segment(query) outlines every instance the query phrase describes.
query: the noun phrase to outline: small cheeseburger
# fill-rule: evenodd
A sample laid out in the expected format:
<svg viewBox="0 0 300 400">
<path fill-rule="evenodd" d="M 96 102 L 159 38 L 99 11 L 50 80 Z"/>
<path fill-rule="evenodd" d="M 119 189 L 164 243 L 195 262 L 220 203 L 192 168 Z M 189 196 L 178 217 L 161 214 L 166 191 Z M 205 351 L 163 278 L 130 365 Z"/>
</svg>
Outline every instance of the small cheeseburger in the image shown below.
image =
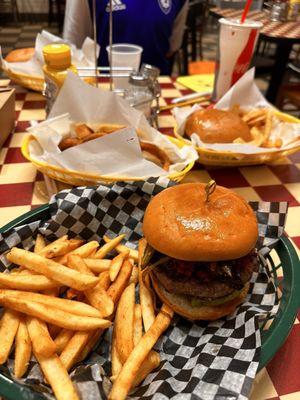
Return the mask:
<svg viewBox="0 0 300 400">
<path fill-rule="evenodd" d="M 251 208 L 245 200 L 230 190 L 220 186 L 216 186 L 213 180 L 207 185 L 200 183 L 193 183 L 183 184 L 169 188 L 153 197 L 146 209 L 143 224 L 144 236 L 152 252 L 150 263 L 144 270 L 149 272 L 154 290 L 162 301 L 166 303 L 177 313 L 191 320 L 214 320 L 232 313 L 235 309 L 244 299 L 247 294 L 252 273 L 258 268 L 258 261 L 255 246 L 258 236 L 258 228 L 256 218 Z"/>
</svg>

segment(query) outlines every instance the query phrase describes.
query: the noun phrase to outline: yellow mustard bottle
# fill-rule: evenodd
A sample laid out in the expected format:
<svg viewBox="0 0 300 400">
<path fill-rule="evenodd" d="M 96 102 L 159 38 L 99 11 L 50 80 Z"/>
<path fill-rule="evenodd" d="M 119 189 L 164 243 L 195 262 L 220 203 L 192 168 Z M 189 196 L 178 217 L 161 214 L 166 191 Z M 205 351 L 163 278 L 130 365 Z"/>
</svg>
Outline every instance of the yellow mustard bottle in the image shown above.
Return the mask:
<svg viewBox="0 0 300 400">
<path fill-rule="evenodd" d="M 65 44 L 50 44 L 43 47 L 43 54 L 45 63 L 43 67 L 43 71 L 45 80 L 45 85 L 44 94 L 47 100 L 46 107 L 46 113 L 49 113 L 56 98 L 67 76 L 68 70 L 76 74 L 78 73 L 76 68 L 71 62 L 71 50 L 69 46 Z"/>
</svg>

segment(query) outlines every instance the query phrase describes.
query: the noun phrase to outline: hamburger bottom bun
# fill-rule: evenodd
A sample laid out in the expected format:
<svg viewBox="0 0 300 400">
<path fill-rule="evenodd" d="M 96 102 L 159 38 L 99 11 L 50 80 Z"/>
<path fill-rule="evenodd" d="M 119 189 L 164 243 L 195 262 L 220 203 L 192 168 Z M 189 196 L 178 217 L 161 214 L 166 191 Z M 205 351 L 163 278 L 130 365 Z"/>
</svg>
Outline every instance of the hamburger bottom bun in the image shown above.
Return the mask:
<svg viewBox="0 0 300 400">
<path fill-rule="evenodd" d="M 236 114 L 230 111 L 214 109 L 208 109 L 206 110 L 197 110 L 187 118 L 185 130 L 186 135 L 190 137 L 193 133 L 197 134 L 204 143 L 232 143 L 236 138 L 241 138 L 246 142 L 252 141 L 252 137 L 248 125 Z"/>
<path fill-rule="evenodd" d="M 233 313 L 238 305 L 242 303 L 247 295 L 249 288 L 249 283 L 246 284 L 244 288 L 237 297 L 225 303 L 215 306 L 207 306 L 193 307 L 187 296 L 167 292 L 154 276 L 155 275 L 151 274 L 151 278 L 154 290 L 162 302 L 167 304 L 178 314 L 185 318 L 192 320 L 206 320 L 213 321 Z"/>
<path fill-rule="evenodd" d="M 5 61 L 10 62 L 24 62 L 28 61 L 33 57 L 35 50 L 34 48 L 25 48 L 21 49 L 17 49 L 10 52 L 8 54 L 5 58 Z"/>
</svg>

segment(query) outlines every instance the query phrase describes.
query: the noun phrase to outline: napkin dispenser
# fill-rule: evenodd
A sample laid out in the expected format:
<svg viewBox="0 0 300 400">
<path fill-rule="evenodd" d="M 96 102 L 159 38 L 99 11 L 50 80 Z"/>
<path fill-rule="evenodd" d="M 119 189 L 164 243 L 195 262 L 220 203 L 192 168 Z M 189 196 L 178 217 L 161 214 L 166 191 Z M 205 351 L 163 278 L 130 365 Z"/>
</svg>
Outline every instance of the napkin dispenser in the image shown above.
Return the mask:
<svg viewBox="0 0 300 400">
<path fill-rule="evenodd" d="M 2 147 L 5 141 L 14 128 L 15 124 L 15 89 L 4 88 L 0 88 L 0 128 L 1 126 L 0 133 L 0 148 Z"/>
</svg>

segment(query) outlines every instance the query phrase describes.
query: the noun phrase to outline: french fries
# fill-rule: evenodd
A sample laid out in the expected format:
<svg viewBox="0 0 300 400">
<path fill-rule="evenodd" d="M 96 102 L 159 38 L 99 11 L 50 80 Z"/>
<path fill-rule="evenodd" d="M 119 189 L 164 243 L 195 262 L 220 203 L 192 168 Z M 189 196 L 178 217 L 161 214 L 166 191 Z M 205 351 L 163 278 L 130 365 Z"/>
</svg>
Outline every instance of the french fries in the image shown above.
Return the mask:
<svg viewBox="0 0 300 400">
<path fill-rule="evenodd" d="M 138 344 L 134 348 L 124 364 L 112 387 L 112 389 L 109 395 L 109 400 L 121 400 L 125 399 L 142 364 L 160 336 L 169 326 L 173 315 L 173 311 L 169 307 L 164 304 L 155 319 L 153 323 L 149 329 L 140 340 Z"/>
<path fill-rule="evenodd" d="M 69 376 L 67 371 L 63 365 L 59 357 L 55 354 L 49 357 L 43 356 L 39 354 L 34 352 L 35 357 L 37 360 L 47 381 L 51 386 L 57 400 L 79 400 L 79 397 L 75 389 Z"/>
<path fill-rule="evenodd" d="M 19 326 L 17 332 L 15 339 L 15 355 L 14 370 L 14 374 L 16 378 L 20 378 L 26 373 L 29 363 L 31 356 L 32 349 L 30 337 L 28 332 L 26 323 L 24 318 L 20 318 Z"/>
<path fill-rule="evenodd" d="M 112 314 L 114 310 L 114 304 L 112 300 L 102 286 L 98 283 L 94 288 L 83 291 L 88 300 L 90 304 L 98 310 L 102 317 L 106 317 Z M 92 272 L 88 268 L 85 263 L 83 259 L 77 255 L 70 255 L 68 259 L 68 264 L 72 269 L 72 267 L 76 269 L 80 272 L 84 273 L 88 275 L 94 276 Z"/>
<path fill-rule="evenodd" d="M 11 274 L 0 273 L 0 285 L 7 288 L 13 289 L 17 289 L 27 291 L 37 291 L 51 289 L 59 286 L 59 283 L 47 277 L 42 275 L 22 274 L 21 273 Z"/>
<path fill-rule="evenodd" d="M 21 291 L 0 289 L 0 303 L 2 298 L 17 298 L 30 301 L 39 303 L 60 309 L 60 310 L 72 313 L 72 314 L 84 316 L 95 317 L 102 317 L 99 311 L 93 307 L 85 303 L 77 301 L 75 302 L 67 299 L 48 296 L 43 294 L 35 293 L 23 292 Z"/>
<path fill-rule="evenodd" d="M 99 259 L 89 258 L 85 258 L 84 260 L 87 267 L 94 273 L 98 274 L 105 271 L 108 271 L 110 267 L 111 261 L 112 260 L 106 259 Z"/>
<path fill-rule="evenodd" d="M 230 111 L 234 112 L 242 118 L 242 120 L 248 124 L 252 138 L 252 141 L 246 142 L 241 138 L 234 139 L 234 143 L 243 144 L 247 143 L 258 147 L 273 148 L 281 148 L 283 145 L 283 140 L 280 138 L 270 138 L 272 130 L 273 120 L 276 120 L 276 116 L 273 109 L 269 108 L 259 108 L 253 109 L 249 111 L 244 110 L 238 105 L 236 104 L 231 107 Z"/>
<path fill-rule="evenodd" d="M 24 265 L 25 267 L 37 272 L 43 273 L 45 276 L 58 282 L 78 290 L 84 290 L 93 287 L 98 283 L 98 279 L 96 277 L 92 277 L 85 274 L 82 274 L 74 270 L 68 268 L 56 262 L 25 250 L 14 247 L 7 255 L 7 259 L 12 262 L 20 265 Z"/>
<path fill-rule="evenodd" d="M 48 330 L 47 326 L 45 322 L 31 316 L 27 316 L 26 322 L 27 328 L 33 348 L 34 352 L 46 356 L 50 356 L 56 352 L 56 347 L 55 343 L 51 337 Z"/>
<path fill-rule="evenodd" d="M 56 346 L 56 353 L 59 355 L 63 351 L 67 344 L 70 340 L 74 334 L 74 331 L 63 329 L 59 333 L 54 340 L 54 342 Z"/>
<path fill-rule="evenodd" d="M 0 304 L 6 307 L 40 319 L 47 322 L 61 327 L 66 329 L 82 331 L 85 330 L 93 330 L 99 328 L 107 328 L 111 325 L 110 321 L 99 318 L 91 317 L 86 317 L 69 313 L 50 306 L 46 306 L 43 304 L 27 300 L 22 300 L 17 297 L 4 297 L 0 299 Z"/>
<path fill-rule="evenodd" d="M 148 331 L 155 319 L 155 309 L 154 307 L 152 295 L 150 291 L 143 281 L 141 270 L 139 270 L 139 277 L 140 295 L 140 299 L 142 314 L 144 328 L 146 332 Z M 150 279 L 147 275 L 146 278 Z"/>
<path fill-rule="evenodd" d="M 129 281 L 133 266 L 131 262 L 129 260 L 125 260 L 123 265 L 117 278 L 112 284 L 107 291 L 107 293 L 111 298 L 115 304 L 117 303 L 128 282 Z"/>
<path fill-rule="evenodd" d="M 120 360 L 123 365 L 131 353 L 133 347 L 134 325 L 135 301 L 135 285 L 130 283 L 123 292 L 120 298 L 117 308 L 115 320 L 116 340 L 116 349 Z"/>
<path fill-rule="evenodd" d="M 109 399 L 122 399 L 126 397 L 128 391 L 138 385 L 154 369 L 160 364 L 159 354 L 152 349 L 157 339 L 170 323 L 173 313 L 165 304 L 156 317 L 150 289 L 145 285 L 138 267 L 133 264 L 138 258 L 138 252 L 120 244 L 125 235 L 120 235 L 114 239 L 104 238 L 105 244 L 98 249 L 99 245 L 96 241 L 85 243 L 79 239 L 68 239 L 67 235 L 47 244 L 42 236 L 38 235 L 32 252 L 13 247 L 7 255 L 8 260 L 20 266 L 9 273 L 0 273 L 0 305 L 5 308 L 0 325 L 0 364 L 6 362 L 15 341 L 15 353 L 14 374 L 16 378 L 21 378 L 26 373 L 31 355 L 33 353 L 47 381 L 50 385 L 57 400 L 75 400 L 79 398 L 67 372 L 76 364 L 84 360 L 95 346 L 103 332 L 114 323 L 111 348 L 112 374 L 113 387 Z M 135 304 L 135 292 L 138 284 L 140 304 Z M 119 253 L 113 258 L 106 258 L 111 251 Z"/>
<path fill-rule="evenodd" d="M 13 344 L 14 339 L 18 329 L 20 321 L 20 317 L 18 313 L 14 311 L 10 310 L 5 310 L 1 320 L 0 333 L 1 342 L 0 351 L 0 364 L 5 363 L 8 357 Z"/>
<path fill-rule="evenodd" d="M 129 258 L 132 258 L 136 263 L 138 260 L 138 251 L 125 246 L 126 245 L 118 244 L 115 248 L 115 250 L 119 253 L 126 253 L 129 249 Z M 107 243 L 111 242 L 112 238 L 111 240 L 108 236 L 104 235 L 103 238 L 103 240 Z"/>
<path fill-rule="evenodd" d="M 100 248 L 96 253 L 94 257 L 94 258 L 98 259 L 102 259 L 112 250 L 120 243 L 125 236 L 125 234 L 122 234 L 111 240 Z"/>
<path fill-rule="evenodd" d="M 113 282 L 116 278 L 121 268 L 125 258 L 128 256 L 129 252 L 129 250 L 126 251 L 126 252 L 118 254 L 117 256 L 112 259 L 110 263 L 109 270 L 110 280 Z"/>
</svg>

